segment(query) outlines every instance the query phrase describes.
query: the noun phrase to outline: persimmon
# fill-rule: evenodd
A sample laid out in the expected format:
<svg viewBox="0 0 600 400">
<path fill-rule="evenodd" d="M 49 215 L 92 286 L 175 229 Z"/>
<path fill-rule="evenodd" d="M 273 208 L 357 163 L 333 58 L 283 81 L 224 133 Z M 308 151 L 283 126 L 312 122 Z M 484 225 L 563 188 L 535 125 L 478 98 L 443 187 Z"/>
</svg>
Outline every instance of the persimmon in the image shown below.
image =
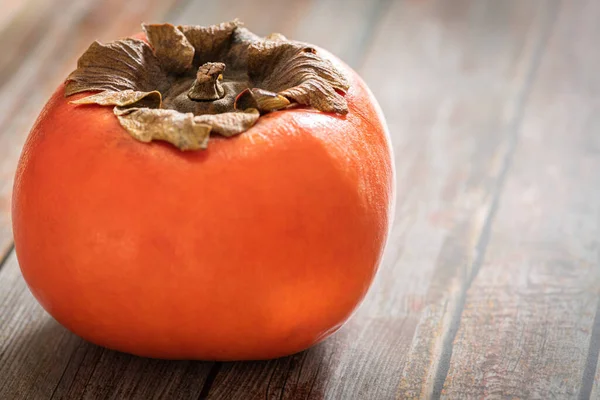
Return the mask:
<svg viewBox="0 0 600 400">
<path fill-rule="evenodd" d="M 376 100 L 356 72 L 322 48 L 288 40 L 277 33 L 261 39 L 235 21 L 209 27 L 158 25 L 144 25 L 145 34 L 105 44 L 95 43 L 79 58 L 77 69 L 60 85 L 39 116 L 24 147 L 15 180 L 12 211 L 16 252 L 23 275 L 36 300 L 60 323 L 79 336 L 101 346 L 141 356 L 171 359 L 235 360 L 275 358 L 301 351 L 325 339 L 343 325 L 366 295 L 380 263 L 391 220 L 394 191 L 394 168 L 387 128 Z"/>
</svg>

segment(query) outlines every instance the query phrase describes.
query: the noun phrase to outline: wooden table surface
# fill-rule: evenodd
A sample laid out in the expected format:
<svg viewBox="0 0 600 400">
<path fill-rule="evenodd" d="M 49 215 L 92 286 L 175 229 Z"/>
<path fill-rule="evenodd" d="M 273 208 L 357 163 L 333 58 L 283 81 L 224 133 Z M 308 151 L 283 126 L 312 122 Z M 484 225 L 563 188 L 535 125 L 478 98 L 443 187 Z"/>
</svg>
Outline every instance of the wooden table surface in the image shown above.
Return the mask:
<svg viewBox="0 0 600 400">
<path fill-rule="evenodd" d="M 502 399 L 600 399 L 600 191 L 600 1 L 594 0 L 295 0 L 229 0 L 217 2 L 158 0 L 0 0 L 0 399 L 391 399 L 395 398 Z M 10 203 L 13 175 L 20 150 L 34 120 L 54 88 L 74 68 L 77 57 L 95 39 L 107 41 L 138 31 L 141 21 L 208 25 L 237 17 L 258 34 L 276 32 L 325 47 L 354 67 L 369 84 L 385 112 L 393 142 L 397 171 L 396 219 L 381 269 L 364 303 L 343 329 L 324 342 L 292 357 L 260 362 L 171 362 L 139 358 L 96 347 L 69 333 L 46 314 L 34 300 L 21 277 L 11 241 Z"/>
</svg>

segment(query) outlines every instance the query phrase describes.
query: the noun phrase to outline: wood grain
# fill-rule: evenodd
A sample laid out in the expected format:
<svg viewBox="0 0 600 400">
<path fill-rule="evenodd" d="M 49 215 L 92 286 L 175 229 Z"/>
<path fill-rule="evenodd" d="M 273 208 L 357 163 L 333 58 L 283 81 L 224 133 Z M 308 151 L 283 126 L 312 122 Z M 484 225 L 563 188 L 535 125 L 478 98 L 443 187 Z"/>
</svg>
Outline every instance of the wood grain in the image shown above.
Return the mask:
<svg viewBox="0 0 600 400">
<path fill-rule="evenodd" d="M 482 267 L 469 290 L 442 397 L 471 399 L 496 398 L 561 399 L 588 398 L 582 379 L 587 361 L 596 368 L 597 354 L 588 361 L 588 353 L 591 336 L 600 334 L 593 327 L 600 291 L 600 260 L 597 255 L 600 244 L 600 205 L 596 199 L 600 194 L 600 159 L 598 134 L 600 103 L 600 77 L 597 72 L 600 60 L 597 52 L 590 52 L 600 32 L 596 19 L 600 12 L 600 3 L 591 2 L 563 2 L 547 46 L 541 56 L 540 68 L 524 107 L 524 115 L 519 127 L 519 142 L 504 187 Z"/>
<path fill-rule="evenodd" d="M 0 272 L 0 285 L 2 289 L 0 299 L 0 377 L 0 399 L 19 399 L 24 398 L 47 399 L 51 397 L 64 369 L 69 361 L 70 354 L 80 340 L 67 332 L 49 317 L 34 300 L 24 284 L 13 252 L 6 265 Z"/>
<path fill-rule="evenodd" d="M 597 256 L 598 216 L 598 141 L 595 136 L 599 103 L 598 52 L 594 50 L 600 6 L 591 0 L 560 5 L 548 0 L 426 0 L 380 1 L 302 0 L 294 2 L 226 0 L 218 2 L 192 2 L 171 11 L 171 23 L 210 24 L 239 17 L 256 33 L 280 32 L 291 38 L 315 43 L 336 53 L 363 76 L 380 102 L 392 133 L 397 169 L 396 219 L 379 275 L 363 304 L 343 329 L 321 344 L 291 357 L 259 362 L 230 363 L 161 361 L 134 357 L 93 346 L 64 330 L 41 309 L 24 285 L 13 251 L 0 273 L 0 399 L 154 399 L 331 399 L 454 398 L 596 398 L 600 396 L 598 362 L 600 327 L 600 273 Z M 95 39 L 109 40 L 138 30 L 139 21 L 162 22 L 174 1 L 83 1 L 69 7 L 66 0 L 26 0 L 27 7 L 12 2 L 0 19 L 0 32 L 29 32 L 14 42 L 0 34 L 0 44 L 15 58 L 0 61 L 0 261 L 11 247 L 9 202 L 15 165 L 28 129 L 52 90 L 74 66 L 76 57 Z"/>
<path fill-rule="evenodd" d="M 460 307 L 460 299 L 478 254 L 490 213 L 499 177 L 513 138 L 512 126 L 521 104 L 522 90 L 532 69 L 535 49 L 539 47 L 545 32 L 545 2 L 501 2 L 461 1 L 451 2 L 405 2 L 389 13 L 391 23 L 383 27 L 380 52 L 369 57 L 373 75 L 395 76 L 398 83 L 374 89 L 389 117 L 390 131 L 395 132 L 399 198 L 396 210 L 396 224 L 386 261 L 390 263 L 381 274 L 375 302 L 365 312 L 365 316 L 384 315 L 388 319 L 405 317 L 404 334 L 411 339 L 404 357 L 398 357 L 402 366 L 396 394 L 400 398 L 435 398 L 436 381 L 444 353 L 444 345 L 451 332 L 453 311 Z M 397 44 L 397 52 L 388 52 L 385 38 L 391 37 Z M 384 65 L 394 66 L 385 71 Z"/>
</svg>

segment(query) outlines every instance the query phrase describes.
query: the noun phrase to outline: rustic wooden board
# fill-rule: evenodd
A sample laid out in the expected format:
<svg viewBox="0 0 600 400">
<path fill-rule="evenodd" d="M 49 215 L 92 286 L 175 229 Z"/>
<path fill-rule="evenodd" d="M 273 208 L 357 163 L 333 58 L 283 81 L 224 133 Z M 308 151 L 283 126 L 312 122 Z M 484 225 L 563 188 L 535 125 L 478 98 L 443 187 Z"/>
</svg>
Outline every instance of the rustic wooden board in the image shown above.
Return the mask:
<svg viewBox="0 0 600 400">
<path fill-rule="evenodd" d="M 0 280 L 2 289 L 0 299 L 0 377 L 0 398 L 5 399 L 32 397 L 30 398 L 49 399 L 69 359 L 70 349 L 79 339 L 69 334 L 64 334 L 62 328 L 47 315 L 35 301 L 24 285 L 13 253 L 0 273 Z"/>
<path fill-rule="evenodd" d="M 379 299 L 365 315 L 405 316 L 407 322 L 403 330 L 412 329 L 410 347 L 402 361 L 404 365 L 396 394 L 400 398 L 434 398 L 438 396 L 439 378 L 443 379 L 445 344 L 452 333 L 454 310 L 458 308 L 472 268 L 477 261 L 490 219 L 499 179 L 514 136 L 514 124 L 522 104 L 523 90 L 534 67 L 535 52 L 541 45 L 548 29 L 547 2 L 439 1 L 402 3 L 393 20 L 398 28 L 389 25 L 385 37 L 393 37 L 398 44 L 397 51 L 371 56 L 373 73 L 388 76 L 399 75 L 398 85 L 383 85 L 378 95 L 390 120 L 390 130 L 395 132 L 399 189 L 394 246 L 390 248 L 392 268 L 383 271 Z M 387 62 L 395 67 L 385 71 L 382 66 Z"/>
<path fill-rule="evenodd" d="M 594 195 L 593 175 L 582 171 L 586 159 L 555 128 L 553 154 L 563 161 L 571 154 L 582 159 L 569 161 L 569 173 L 541 182 L 538 190 L 575 184 L 559 181 L 583 175 L 589 185 L 579 196 L 561 198 L 563 209 L 548 205 L 548 211 L 572 210 L 574 215 L 540 226 L 544 209 L 533 216 L 519 211 L 524 208 L 503 206 L 493 218 L 502 188 L 519 200 L 519 175 L 503 185 L 505 172 L 509 166 L 527 93 L 556 10 L 556 2 L 507 0 L 346 1 L 335 0 L 294 2 L 226 0 L 221 2 L 192 2 L 180 9 L 172 22 L 209 24 L 238 17 L 260 35 L 274 31 L 327 48 L 358 69 L 378 98 L 387 117 L 396 152 L 398 193 L 395 224 L 382 268 L 364 304 L 342 330 L 323 343 L 303 353 L 277 360 L 244 363 L 168 362 L 133 357 L 93 346 L 70 334 L 44 313 L 26 289 L 13 253 L 0 272 L 0 398 L 101 398 L 297 399 L 375 399 L 439 397 L 447 373 L 445 396 L 455 398 L 470 394 L 453 388 L 465 387 L 461 371 L 470 360 L 481 361 L 467 345 L 473 333 L 479 346 L 489 346 L 493 356 L 498 348 L 491 345 L 484 333 L 498 336 L 497 342 L 518 347 L 518 343 L 485 327 L 485 320 L 467 319 L 469 307 L 462 316 L 468 323 L 484 325 L 459 330 L 454 349 L 452 343 L 471 281 L 476 277 L 466 302 L 483 310 L 482 296 L 471 298 L 473 290 L 491 290 L 499 303 L 506 300 L 506 293 L 493 280 L 494 269 L 487 261 L 476 278 L 493 221 L 506 220 L 494 231 L 491 256 L 502 257 L 507 248 L 496 237 L 504 234 L 522 246 L 518 234 L 534 225 L 533 234 L 563 227 L 573 230 L 580 221 L 590 234 L 595 224 L 585 225 L 580 216 L 595 216 L 593 206 L 580 214 L 565 206 Z M 132 1 L 123 12 L 123 2 L 107 1 L 92 14 L 89 1 L 63 16 L 52 14 L 45 29 L 60 40 L 45 39 L 39 31 L 30 44 L 37 56 L 25 56 L 9 78 L 0 76 L 0 129 L 11 134 L 0 135 L 0 257 L 11 244 L 8 207 L 12 175 L 20 147 L 33 119 L 50 92 L 73 66 L 75 58 L 93 38 L 110 39 L 136 30 L 139 20 L 161 20 L 170 3 Z M 565 294 L 555 287 L 562 302 L 555 305 L 577 309 L 579 298 L 592 298 L 575 328 L 591 329 L 597 299 L 589 294 L 598 277 L 594 275 L 580 294 L 570 292 L 582 277 L 565 278 Z M 548 270 L 535 264 L 535 251 L 555 242 L 534 242 L 521 255 L 532 261 L 541 284 L 552 279 L 555 271 L 566 274 L 569 266 Z M 526 295 L 517 301 L 529 314 L 514 313 L 514 303 L 504 303 L 511 315 L 495 314 L 509 323 L 528 322 L 536 329 L 532 305 L 525 309 Z M 588 341 L 574 342 L 577 333 L 569 333 L 565 345 L 584 351 L 584 365 L 595 365 L 597 349 L 587 353 L 590 332 L 579 334 Z M 541 381 L 530 369 L 543 356 L 530 352 L 523 355 L 522 369 L 538 380 L 521 384 L 535 388 Z M 539 178 L 534 162 L 516 154 L 527 179 Z M 549 111 L 540 106 L 529 114 L 532 125 Z M 546 142 L 541 134 L 527 144 L 530 153 Z M 561 376 L 572 377 L 581 367 L 581 356 L 572 357 L 577 363 Z M 582 46 L 579 66 L 592 78 Z M 496 383 L 496 388 L 509 390 L 513 380 Z M 587 9 L 589 21 L 600 15 L 597 9 Z M 579 115 L 581 123 L 592 106 L 586 105 Z M 565 355 L 564 349 L 554 343 L 554 355 Z M 74 39 L 68 34 L 74 25 L 81 33 Z M 54 50 L 60 49 L 67 55 L 57 60 Z M 549 316 L 554 315 L 545 303 L 540 303 Z M 581 131 L 577 137 L 595 143 Z M 483 395 L 495 396 L 482 384 Z M 543 80 L 536 92 L 543 97 Z M 563 86 L 574 92 L 584 88 Z M 0 29 L 8 25 L 0 17 Z M 19 101 L 6 100 L 9 93 Z M 596 368 L 586 368 L 591 377 Z M 551 84 L 548 70 L 545 83 Z M 55 25 L 62 21 L 71 27 Z"/>
<path fill-rule="evenodd" d="M 598 254 L 600 243 L 600 178 L 598 174 L 600 167 L 600 76 L 597 71 L 600 64 L 598 49 L 600 2 L 563 2 L 548 42 L 540 56 L 540 67 L 524 106 L 524 114 L 518 128 L 518 143 L 504 186 L 482 265 L 468 292 L 460 326 L 454 344 L 450 366 L 442 397 L 468 399 L 497 398 L 557 399 L 589 398 L 598 356 L 598 306 L 600 298 L 600 260 Z M 591 339 L 597 343 L 590 348 Z"/>
</svg>

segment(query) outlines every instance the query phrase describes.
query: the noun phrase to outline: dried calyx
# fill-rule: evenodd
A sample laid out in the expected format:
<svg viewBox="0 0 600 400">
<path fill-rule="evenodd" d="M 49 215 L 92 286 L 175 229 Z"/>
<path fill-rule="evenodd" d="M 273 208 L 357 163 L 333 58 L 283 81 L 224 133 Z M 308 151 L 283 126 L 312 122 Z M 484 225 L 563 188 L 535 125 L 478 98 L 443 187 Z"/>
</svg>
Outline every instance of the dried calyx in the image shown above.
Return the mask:
<svg viewBox="0 0 600 400">
<path fill-rule="evenodd" d="M 78 61 L 77 69 L 67 78 L 65 96 L 91 91 L 100 92 L 75 101 L 74 104 L 96 104 L 114 107 L 114 112 L 120 123 L 134 138 L 141 141 L 164 140 L 183 150 L 206 149 L 211 132 L 228 137 L 244 132 L 254 125 L 261 115 L 300 104 L 325 112 L 347 114 L 347 103 L 343 96 L 348 87 L 347 78 L 327 60 L 319 56 L 314 48 L 305 44 L 288 40 L 280 34 L 272 34 L 265 38 L 258 37 L 235 21 L 208 27 L 161 24 L 143 25 L 149 44 L 144 41 L 130 38 L 106 44 L 93 43 Z"/>
</svg>

